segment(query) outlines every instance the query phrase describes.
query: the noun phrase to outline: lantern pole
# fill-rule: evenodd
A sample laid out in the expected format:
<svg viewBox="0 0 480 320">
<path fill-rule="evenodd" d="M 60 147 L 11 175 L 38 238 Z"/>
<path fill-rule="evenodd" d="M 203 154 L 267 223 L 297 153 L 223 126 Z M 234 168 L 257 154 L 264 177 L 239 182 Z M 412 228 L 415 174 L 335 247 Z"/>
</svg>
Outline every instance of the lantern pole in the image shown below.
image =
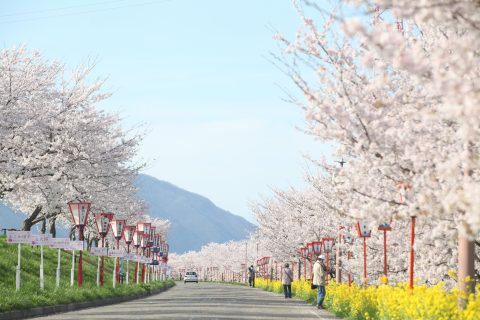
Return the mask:
<svg viewBox="0 0 480 320">
<path fill-rule="evenodd" d="M 104 257 L 102 254 L 101 258 L 100 275 L 100 286 L 103 287 L 104 283 Z M 105 237 L 103 236 L 101 236 L 102 244 L 102 248 L 106 247 L 105 246 Z"/>
<path fill-rule="evenodd" d="M 410 277 L 409 281 L 410 289 L 413 289 L 414 285 L 414 260 L 415 254 L 414 250 L 415 232 L 415 225 L 416 217 L 412 215 L 411 224 L 411 234 L 410 253 Z"/>
<path fill-rule="evenodd" d="M 364 288 L 366 288 L 367 284 L 367 263 L 366 238 L 370 237 L 371 235 L 371 229 L 368 224 L 368 223 L 363 222 L 359 222 L 356 226 L 358 232 L 358 236 L 363 239 L 363 243 L 364 263 Z"/>
<path fill-rule="evenodd" d="M 366 244 L 366 237 L 363 237 L 364 242 L 363 243 L 364 262 L 364 288 L 366 288 L 367 282 L 367 261 Z"/>
<path fill-rule="evenodd" d="M 387 232 L 388 231 L 384 230 L 384 273 L 385 277 L 389 277 L 387 275 L 387 268 L 388 270 L 387 263 Z"/>
<path fill-rule="evenodd" d="M 74 284 L 74 279 L 75 263 L 75 250 L 72 250 L 72 259 L 71 266 L 70 281 L 70 285 L 73 286 Z"/>
<path fill-rule="evenodd" d="M 341 258 L 342 252 L 341 247 L 342 241 L 342 235 L 341 230 L 345 228 L 342 226 L 340 226 L 338 232 L 338 244 L 336 250 L 336 281 L 337 283 L 341 283 L 342 282 L 341 265 Z"/>
<path fill-rule="evenodd" d="M 138 260 L 137 259 L 135 266 L 135 278 L 134 280 L 137 285 L 139 282 L 138 280 L 139 276 L 138 274 L 139 264 Z M 136 247 L 136 256 L 138 256 L 138 247 Z"/>
<path fill-rule="evenodd" d="M 83 284 L 83 251 L 81 250 L 79 250 L 79 260 L 77 277 L 78 279 L 78 287 L 81 288 Z M 80 225 L 79 228 L 79 240 L 83 242 L 84 238 L 83 237 L 83 232 L 84 228 L 83 225 Z"/>
<path fill-rule="evenodd" d="M 351 275 L 350 268 L 349 266 L 348 275 L 348 285 L 350 288 L 351 284 Z M 347 251 L 347 260 L 350 260 L 350 248 L 348 248 Z"/>
</svg>

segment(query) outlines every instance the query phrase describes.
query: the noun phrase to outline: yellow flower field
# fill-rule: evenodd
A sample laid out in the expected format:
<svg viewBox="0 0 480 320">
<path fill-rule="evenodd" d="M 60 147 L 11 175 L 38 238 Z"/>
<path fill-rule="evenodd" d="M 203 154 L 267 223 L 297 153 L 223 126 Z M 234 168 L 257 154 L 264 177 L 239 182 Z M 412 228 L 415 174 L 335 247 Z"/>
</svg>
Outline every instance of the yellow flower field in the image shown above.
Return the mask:
<svg viewBox="0 0 480 320">
<path fill-rule="evenodd" d="M 423 319 L 448 320 L 453 319 L 464 320 L 475 320 L 480 319 L 480 297 L 472 294 L 468 297 L 466 308 L 462 310 L 457 307 L 458 297 L 458 291 L 454 289 L 449 293 L 441 282 L 433 287 L 422 285 L 416 286 L 412 292 L 409 288 L 408 284 L 402 283 L 395 286 L 384 285 L 376 286 L 370 286 L 365 289 L 355 283 L 350 287 L 346 284 L 338 284 L 333 281 L 327 286 L 327 295 L 324 303 L 326 308 L 337 315 L 350 319 Z M 311 290 L 309 282 L 303 280 L 292 282 L 292 294 L 313 304 L 316 300 L 317 290 Z M 256 279 L 256 286 L 272 292 L 281 293 L 283 289 L 280 281 L 269 281 L 262 279 Z"/>
</svg>

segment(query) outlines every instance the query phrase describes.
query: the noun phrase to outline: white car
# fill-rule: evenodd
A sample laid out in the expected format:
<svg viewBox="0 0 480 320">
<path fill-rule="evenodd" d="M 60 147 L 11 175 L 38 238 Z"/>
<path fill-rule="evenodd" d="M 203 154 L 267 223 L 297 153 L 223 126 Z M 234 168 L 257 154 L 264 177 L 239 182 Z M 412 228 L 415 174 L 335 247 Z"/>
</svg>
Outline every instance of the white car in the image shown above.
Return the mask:
<svg viewBox="0 0 480 320">
<path fill-rule="evenodd" d="M 190 271 L 192 272 L 186 272 L 184 279 L 184 283 L 191 282 L 199 283 L 198 282 L 198 277 L 196 272 Z"/>
</svg>

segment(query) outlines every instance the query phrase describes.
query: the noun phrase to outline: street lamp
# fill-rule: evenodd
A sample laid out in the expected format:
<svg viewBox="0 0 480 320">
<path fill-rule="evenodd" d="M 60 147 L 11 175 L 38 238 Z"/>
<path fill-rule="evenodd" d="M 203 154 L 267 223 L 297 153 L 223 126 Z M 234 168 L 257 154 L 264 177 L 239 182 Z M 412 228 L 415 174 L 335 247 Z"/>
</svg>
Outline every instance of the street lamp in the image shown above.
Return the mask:
<svg viewBox="0 0 480 320">
<path fill-rule="evenodd" d="M 392 229 L 391 225 L 390 224 L 385 222 L 386 223 L 383 223 L 378 226 L 378 230 L 383 231 L 384 235 L 384 275 L 386 279 L 386 281 L 388 281 L 387 272 L 388 267 L 387 262 L 387 231 L 391 231 Z"/>
<path fill-rule="evenodd" d="M 305 247 L 301 247 L 303 248 L 300 248 L 301 257 L 303 258 L 304 270 L 304 280 L 306 280 L 306 260 L 308 253 L 308 249 Z"/>
<path fill-rule="evenodd" d="M 150 232 L 151 223 L 143 222 L 139 222 L 141 223 L 137 223 L 137 230 L 143 232 L 143 236 L 141 244 L 142 252 L 143 255 L 145 255 L 145 251 L 148 246 L 148 243 Z M 146 268 L 145 264 L 142 264 L 142 282 L 145 282 L 145 268 Z"/>
<path fill-rule="evenodd" d="M 120 241 L 123 236 L 124 230 L 126 224 L 126 220 L 124 219 L 115 219 L 111 221 L 111 226 L 113 235 L 116 240 L 117 244 L 117 250 L 121 249 L 120 248 Z M 116 272 L 116 282 L 120 284 L 120 259 L 119 257 L 114 259 L 114 269 Z M 116 263 L 118 258 L 118 264 Z"/>
<path fill-rule="evenodd" d="M 97 213 L 94 215 L 98 232 L 102 240 L 102 247 L 104 247 L 104 242 L 105 238 L 107 235 L 110 227 L 110 223 L 114 216 L 114 214 L 112 213 Z M 103 286 L 104 280 L 104 257 L 102 254 L 101 259 L 100 275 L 99 278 L 100 286 Z"/>
<path fill-rule="evenodd" d="M 363 238 L 364 256 L 364 286 L 366 289 L 367 281 L 367 263 L 366 244 L 366 239 L 370 237 L 371 235 L 371 231 L 372 231 L 368 223 L 364 222 L 357 222 L 356 226 L 358 233 L 358 237 Z"/>
<path fill-rule="evenodd" d="M 323 245 L 326 253 L 326 284 L 328 284 L 329 268 L 329 254 L 332 250 L 335 240 L 334 238 L 328 237 L 324 237 L 326 238 L 322 238 Z"/>
<path fill-rule="evenodd" d="M 308 255 L 310 259 L 309 258 L 310 270 L 310 279 L 314 278 L 313 277 L 312 266 L 314 250 L 313 242 L 309 242 L 306 247 L 307 249 Z"/>
<path fill-rule="evenodd" d="M 145 255 L 145 250 L 147 249 L 148 245 L 148 243 L 149 235 L 144 232 L 143 232 L 140 245 L 142 249 L 142 253 L 144 257 Z M 143 263 L 142 266 L 142 272 L 141 274 L 142 282 L 145 283 L 145 263 Z M 138 225 L 137 226 L 138 228 Z"/>
<path fill-rule="evenodd" d="M 313 241 L 312 243 L 313 247 L 313 251 L 316 256 L 320 255 L 322 250 L 322 242 L 320 241 Z"/>
<path fill-rule="evenodd" d="M 348 245 L 347 250 L 347 261 L 350 260 L 351 252 L 350 253 L 350 248 L 353 244 L 354 240 L 354 237 L 350 235 L 352 234 L 347 233 L 343 235 L 344 243 Z M 350 268 L 349 266 L 348 275 L 348 285 L 350 288 L 351 284 L 351 275 Z"/>
<path fill-rule="evenodd" d="M 71 212 L 73 221 L 79 233 L 79 240 L 83 242 L 83 229 L 86 224 L 89 212 L 90 212 L 91 202 L 87 201 L 70 201 L 68 203 L 70 211 Z M 83 259 L 82 254 L 82 250 L 80 250 L 79 257 L 77 278 L 78 282 L 78 287 L 82 287 L 83 281 L 83 272 L 82 265 Z"/>
<path fill-rule="evenodd" d="M 138 255 L 138 248 L 140 247 L 142 238 L 143 238 L 143 231 L 138 231 L 138 227 L 137 227 L 134 233 L 133 238 L 133 246 L 135 247 L 136 251 L 136 255 Z M 138 285 L 138 271 L 139 261 L 137 260 L 135 267 L 135 276 L 134 280 Z"/>
<path fill-rule="evenodd" d="M 127 245 L 127 252 L 129 255 L 130 251 L 130 246 L 133 240 L 133 238 L 136 228 L 136 226 L 132 225 L 128 226 L 125 226 L 124 229 L 124 240 Z M 129 280 L 129 262 L 130 256 L 126 261 L 127 266 L 126 267 L 126 283 L 128 286 Z"/>
</svg>

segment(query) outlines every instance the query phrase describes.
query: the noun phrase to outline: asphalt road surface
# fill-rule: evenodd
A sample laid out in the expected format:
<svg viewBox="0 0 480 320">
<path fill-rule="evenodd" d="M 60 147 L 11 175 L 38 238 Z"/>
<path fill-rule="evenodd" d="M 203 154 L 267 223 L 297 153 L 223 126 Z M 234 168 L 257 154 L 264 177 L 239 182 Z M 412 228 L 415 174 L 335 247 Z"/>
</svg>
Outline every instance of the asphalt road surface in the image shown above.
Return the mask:
<svg viewBox="0 0 480 320">
<path fill-rule="evenodd" d="M 35 319 L 86 319 L 90 320 L 101 319 L 205 319 L 213 320 L 218 319 L 338 319 L 325 311 L 316 309 L 315 307 L 295 298 L 285 299 L 283 295 L 275 294 L 243 286 L 208 283 L 190 283 L 184 284 L 178 281 L 176 286 L 162 293 L 145 298 L 112 305 L 59 314 Z"/>
</svg>

